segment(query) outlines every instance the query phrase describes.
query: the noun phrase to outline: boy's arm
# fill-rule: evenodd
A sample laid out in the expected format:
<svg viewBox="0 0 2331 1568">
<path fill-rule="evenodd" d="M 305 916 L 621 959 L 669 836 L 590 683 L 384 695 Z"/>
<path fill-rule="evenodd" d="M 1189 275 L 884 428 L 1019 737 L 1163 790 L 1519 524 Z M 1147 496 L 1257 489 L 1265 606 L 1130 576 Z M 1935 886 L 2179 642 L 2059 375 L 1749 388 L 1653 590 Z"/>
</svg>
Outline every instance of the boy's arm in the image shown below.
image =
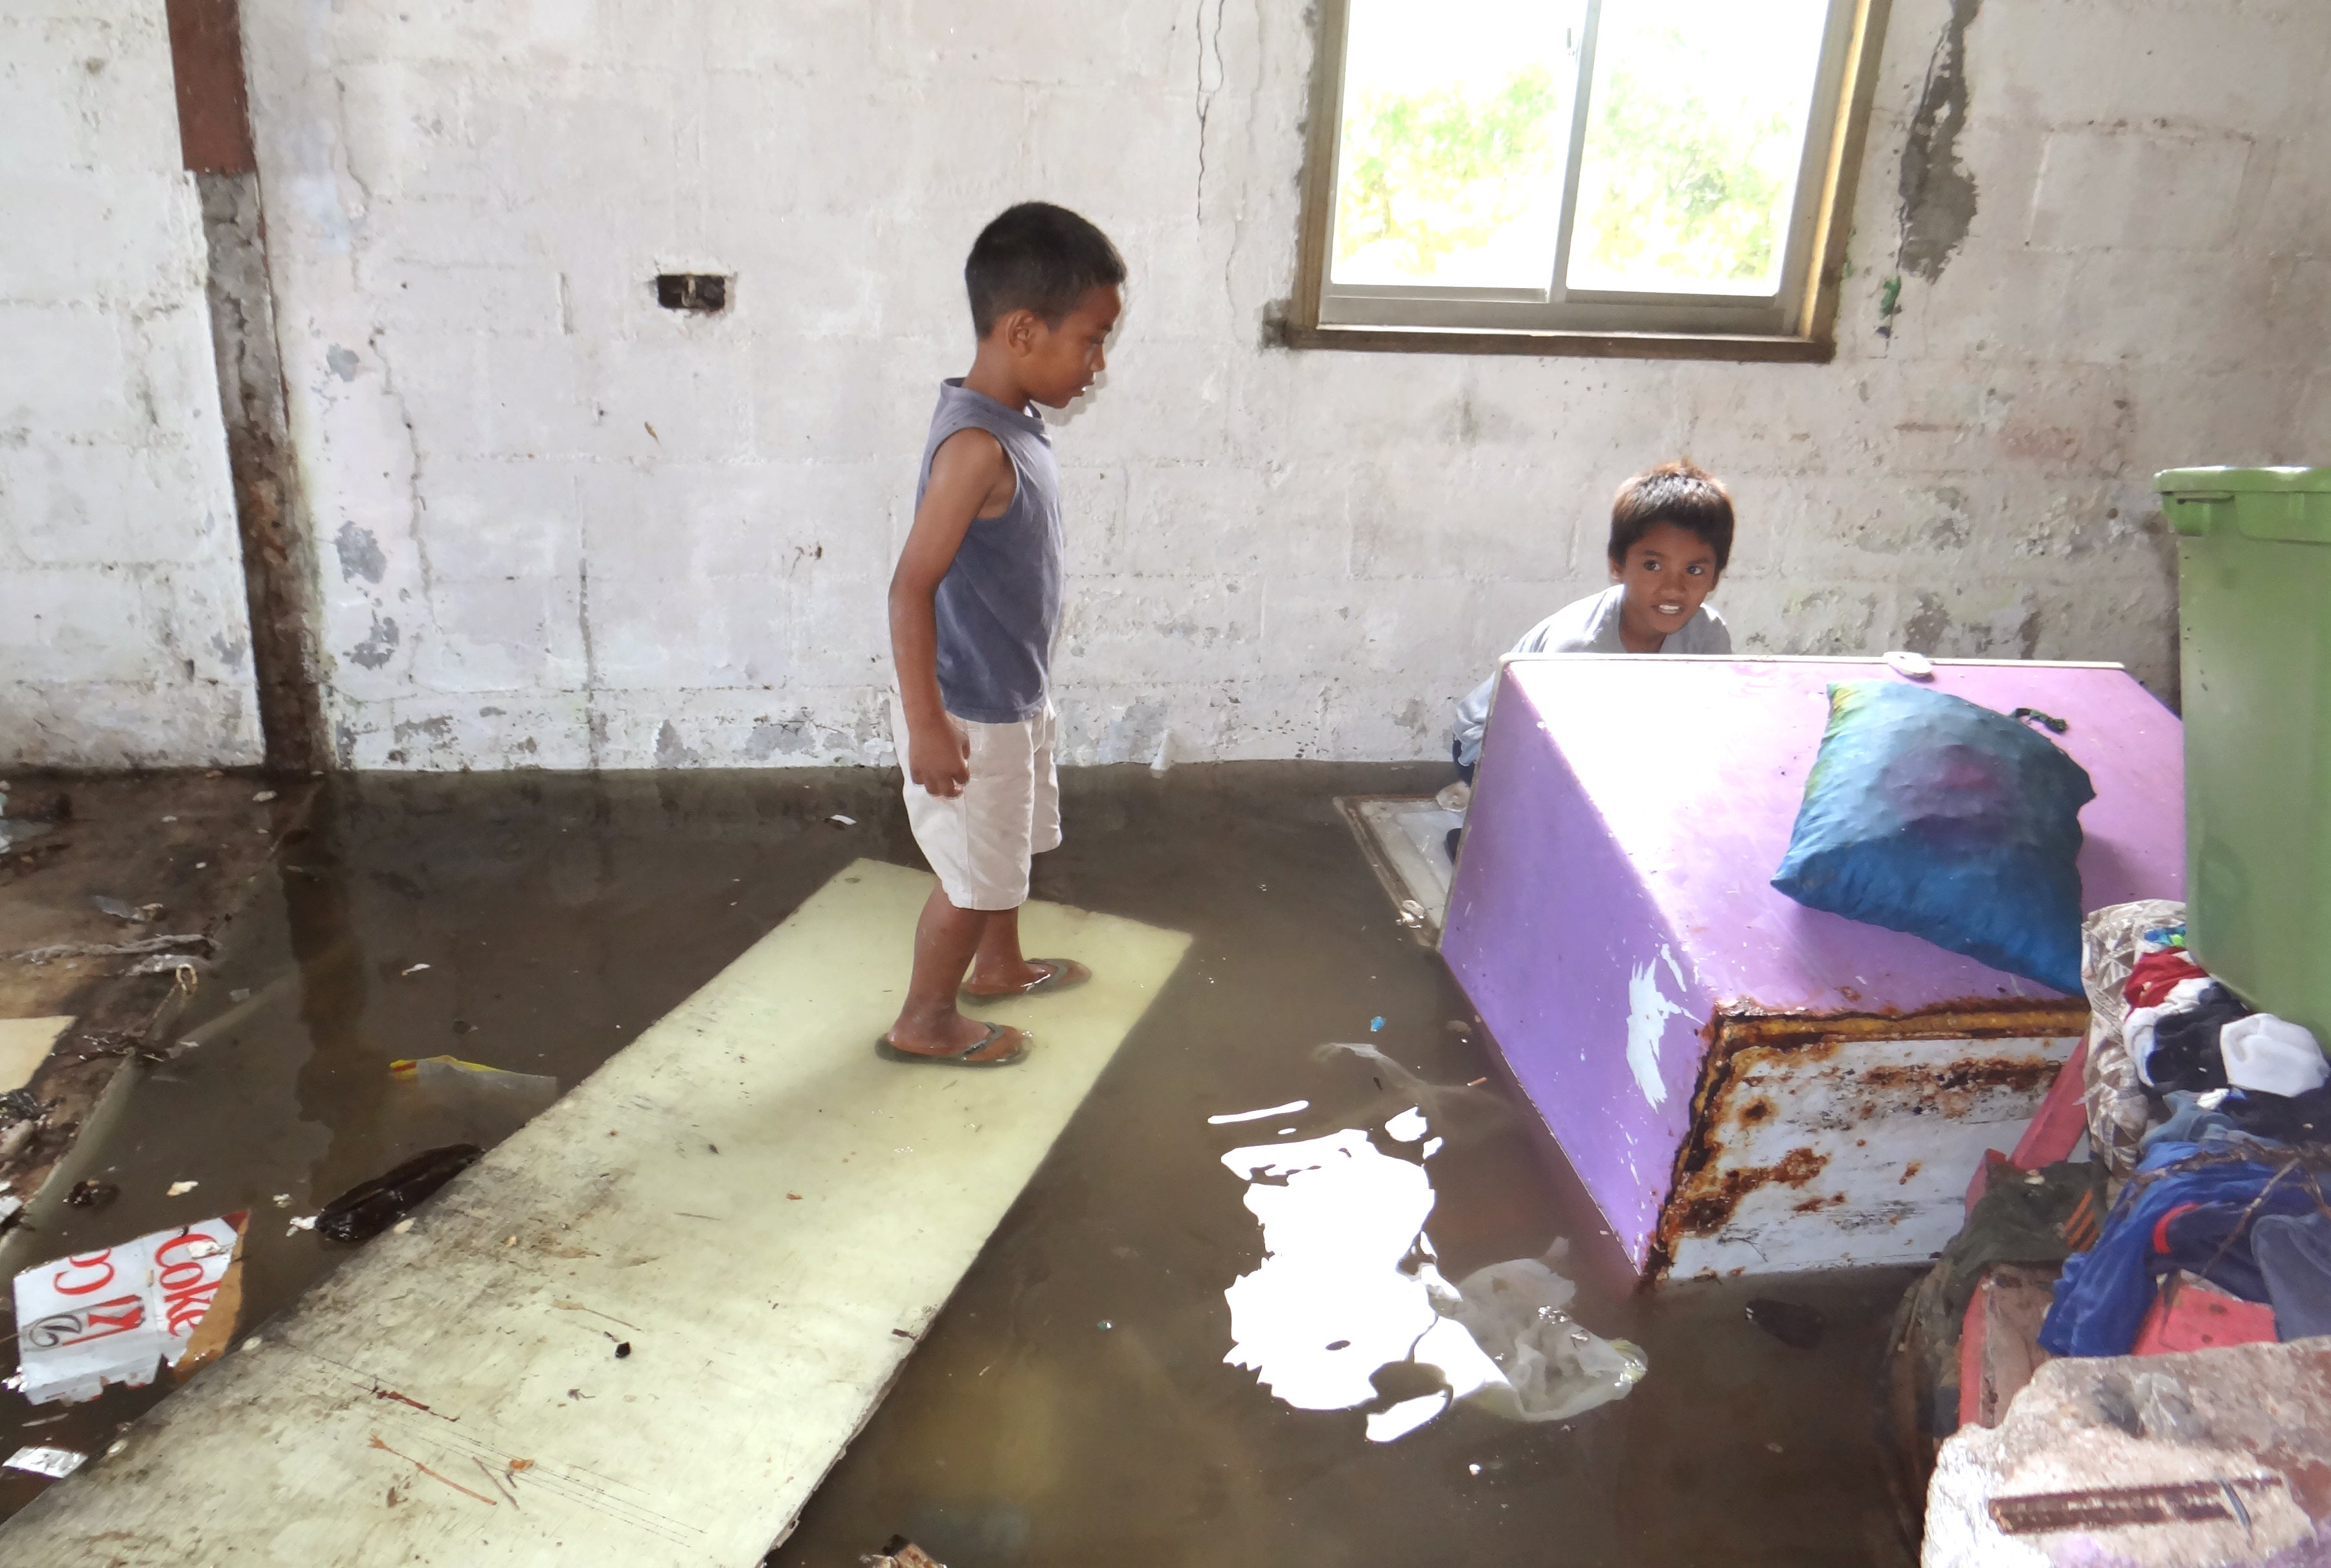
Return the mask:
<svg viewBox="0 0 2331 1568">
<path fill-rule="evenodd" d="M 889 589 L 889 613 L 895 665 L 908 732 L 905 765 L 909 778 L 937 796 L 959 795 L 968 778 L 968 745 L 947 721 L 937 678 L 935 595 L 975 517 L 999 514 L 1014 491 L 1014 475 L 998 441 L 984 431 L 964 430 L 947 439 L 933 455 L 928 481 Z"/>
</svg>

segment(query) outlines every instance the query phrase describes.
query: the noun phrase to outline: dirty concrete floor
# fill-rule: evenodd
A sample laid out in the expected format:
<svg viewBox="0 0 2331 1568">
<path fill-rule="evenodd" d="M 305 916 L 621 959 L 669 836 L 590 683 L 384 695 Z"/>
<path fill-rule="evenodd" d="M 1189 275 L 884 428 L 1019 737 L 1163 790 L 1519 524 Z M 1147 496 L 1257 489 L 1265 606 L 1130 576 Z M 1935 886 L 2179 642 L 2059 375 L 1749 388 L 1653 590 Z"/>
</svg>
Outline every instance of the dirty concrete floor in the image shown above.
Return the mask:
<svg viewBox="0 0 2331 1568">
<path fill-rule="evenodd" d="M 1642 1344 L 1652 1370 L 1630 1398 L 1562 1424 L 1513 1426 L 1463 1408 L 1394 1444 L 1365 1442 L 1359 1414 L 1293 1411 L 1222 1360 L 1231 1343 L 1223 1290 L 1261 1261 L 1260 1231 L 1220 1154 L 1277 1131 L 1209 1126 L 1208 1115 L 1308 1098 L 1307 1135 L 1383 1118 L 1366 1072 L 1315 1060 L 1320 1041 L 1370 1039 L 1431 1081 L 1461 1084 L 1494 1070 L 1485 1047 L 1444 1027 L 1466 1011 L 1438 960 L 1401 930 L 1331 797 L 1434 788 L 1442 769 L 1281 764 L 1070 773 L 1064 780 L 1067 843 L 1038 862 L 1036 895 L 1194 933 L 1192 953 L 1070 1127 L 773 1564 L 848 1564 L 901 1531 L 953 1568 L 1066 1564 L 1396 1564 L 1503 1556 L 1538 1564 L 1906 1563 L 1871 1438 L 1875 1364 L 1905 1271 L 1632 1294 L 1590 1212 L 1516 1118 L 1454 1138 L 1429 1165 L 1438 1201 L 1428 1231 L 1448 1278 L 1571 1238 L 1584 1325 Z M 703 983 L 857 854 L 919 864 L 887 777 L 849 771 L 731 774 L 378 776 L 335 782 L 270 875 L 176 1032 L 203 1043 L 138 1079 L 117 1129 L 78 1148 L 66 1172 L 120 1184 L 109 1208 L 42 1215 L 38 1258 L 120 1240 L 162 1225 L 249 1207 L 246 1325 L 285 1305 L 345 1253 L 286 1221 L 420 1148 L 510 1131 L 496 1114 L 400 1098 L 387 1062 L 441 1051 L 573 1083 Z M 159 1385 L 57 1412 L 0 1393 L 0 1437 L 96 1450 L 165 1392 Z M 1746 1320 L 1745 1303 L 1763 1294 L 1818 1305 L 1830 1328 L 1814 1351 L 1787 1349 Z M 14 1511 L 46 1482 L 2 1472 L 0 1508 Z"/>
<path fill-rule="evenodd" d="M 40 813 L 46 831 L 0 848 L 0 1020 L 66 1016 L 75 1022 L 27 1087 L 45 1108 L 35 1137 L 0 1165 L 0 1190 L 23 1197 L 34 1192 L 105 1096 L 124 1054 L 171 1020 L 184 1001 L 170 973 L 137 974 L 141 956 L 81 954 L 29 961 L 54 946 L 130 946 L 176 936 L 158 958 L 206 955 L 224 927 L 256 891 L 256 879 L 304 807 L 309 786 L 216 771 L 77 776 L 14 772 L 0 786 L 10 813 Z M 99 909 L 100 898 L 131 907 L 146 917 L 126 920 Z"/>
</svg>

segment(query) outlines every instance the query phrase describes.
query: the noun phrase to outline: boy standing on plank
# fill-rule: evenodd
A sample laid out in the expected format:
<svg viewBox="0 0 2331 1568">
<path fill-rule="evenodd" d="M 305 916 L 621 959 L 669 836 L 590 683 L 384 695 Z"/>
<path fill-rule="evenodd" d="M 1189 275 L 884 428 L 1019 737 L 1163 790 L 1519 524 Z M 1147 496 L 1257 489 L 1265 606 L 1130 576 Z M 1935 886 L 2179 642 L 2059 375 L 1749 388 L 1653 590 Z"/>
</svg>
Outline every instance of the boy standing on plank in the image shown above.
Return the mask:
<svg viewBox="0 0 2331 1568">
<path fill-rule="evenodd" d="M 898 683 L 894 717 L 911 831 L 939 880 L 918 922 L 909 990 L 899 1018 L 876 1048 L 888 1060 L 996 1068 L 1023 1060 L 1028 1041 L 1021 1031 L 965 1017 L 956 1002 L 1053 992 L 1090 977 L 1070 959 L 1025 959 L 1019 946 L 1018 910 L 1028 896 L 1032 856 L 1061 842 L 1049 658 L 1061 605 L 1063 536 L 1057 463 L 1035 404 L 1064 408 L 1103 370 L 1105 343 L 1121 311 L 1126 266 L 1110 241 L 1086 219 L 1056 205 L 1028 202 L 1002 213 L 977 237 L 965 270 L 978 349 L 968 375 L 944 382 L 926 447 L 915 517 L 890 588 L 889 613 Z"/>
</svg>

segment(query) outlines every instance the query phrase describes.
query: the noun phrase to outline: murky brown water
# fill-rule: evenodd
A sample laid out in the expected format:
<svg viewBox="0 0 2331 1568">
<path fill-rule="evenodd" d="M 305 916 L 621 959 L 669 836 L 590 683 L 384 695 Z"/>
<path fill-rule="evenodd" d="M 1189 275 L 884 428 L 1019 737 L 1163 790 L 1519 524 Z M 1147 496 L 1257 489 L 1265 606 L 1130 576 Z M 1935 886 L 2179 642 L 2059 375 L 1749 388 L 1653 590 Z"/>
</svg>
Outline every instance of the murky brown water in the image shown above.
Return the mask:
<svg viewBox="0 0 2331 1568">
<path fill-rule="evenodd" d="M 1562 1424 L 1516 1426 L 1463 1407 L 1394 1444 L 1367 1443 L 1359 1413 L 1290 1411 L 1223 1359 L 1231 1344 L 1223 1289 L 1261 1261 L 1260 1232 L 1220 1155 L 1293 1125 L 1308 1136 L 1378 1123 L 1398 1109 L 1360 1062 L 1316 1060 L 1320 1041 L 1368 1039 L 1431 1081 L 1458 1085 L 1495 1071 L 1483 1047 L 1443 1027 L 1467 1012 L 1438 960 L 1397 927 L 1331 796 L 1437 787 L 1441 769 L 1254 765 L 1068 774 L 1066 845 L 1038 863 L 1036 895 L 1194 933 L 1191 955 L 1077 1116 L 774 1564 L 847 1565 L 901 1531 L 955 1568 L 1107 1564 L 1406 1564 L 1496 1559 L 1554 1565 L 1906 1563 L 1871 1443 L 1873 1370 L 1903 1271 L 1634 1294 L 1591 1212 L 1549 1166 L 1522 1117 L 1457 1127 L 1429 1167 L 1438 1201 L 1427 1231 L 1449 1278 L 1571 1237 L 1584 1326 L 1643 1345 L 1651 1372 L 1628 1399 Z M 43 1255 L 115 1242 L 168 1223 L 251 1207 L 246 1326 L 287 1304 L 346 1252 L 285 1222 L 422 1147 L 506 1135 L 507 1119 L 415 1107 L 386 1063 L 440 1051 L 572 1083 L 698 987 L 855 855 L 918 862 L 884 775 L 855 772 L 376 778 L 336 784 L 231 941 L 186 1027 L 206 1043 L 141 1081 L 119 1131 L 81 1162 L 122 1196 L 44 1231 Z M 163 1393 L 159 1386 L 59 1412 L 0 1394 L 0 1435 L 93 1450 Z M 1745 1302 L 1764 1294 L 1819 1305 L 1830 1328 L 1815 1351 L 1789 1350 L 1746 1321 Z M 1210 1127 L 1207 1116 L 1303 1098 L 1309 1110 L 1263 1125 Z M 0 1508 L 14 1511 L 44 1483 L 0 1472 Z"/>
</svg>

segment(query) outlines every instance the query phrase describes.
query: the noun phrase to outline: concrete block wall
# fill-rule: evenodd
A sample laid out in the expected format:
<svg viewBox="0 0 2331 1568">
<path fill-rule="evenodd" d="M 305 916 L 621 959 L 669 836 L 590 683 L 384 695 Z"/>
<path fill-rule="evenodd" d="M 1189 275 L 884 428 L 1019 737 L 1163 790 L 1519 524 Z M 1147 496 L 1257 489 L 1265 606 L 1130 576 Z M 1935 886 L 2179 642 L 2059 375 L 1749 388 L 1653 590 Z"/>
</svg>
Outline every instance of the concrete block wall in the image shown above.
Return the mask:
<svg viewBox="0 0 2331 1568">
<path fill-rule="evenodd" d="M 205 249 L 194 177 L 183 172 L 162 0 L 14 0 L 0 13 L 0 764 L 81 767 L 248 764 L 261 755 L 243 581 L 204 291 Z"/>
<path fill-rule="evenodd" d="M 1072 597 L 1056 669 L 1071 758 L 1418 757 L 1442 748 L 1449 706 L 1531 622 L 1600 583 L 1609 493 L 1630 470 L 1686 451 L 1734 483 L 1743 519 L 1736 564 L 1717 599 L 1747 648 L 2122 660 L 2165 695 L 2174 682 L 2173 555 L 2147 481 L 2164 465 L 2306 460 L 2326 336 L 2326 128 L 2313 86 L 2331 55 L 2331 11 L 2310 0 L 1896 0 L 1861 180 L 1836 362 L 1821 366 L 1292 353 L 1269 341 L 1292 283 L 1311 37 L 1299 5 L 813 0 L 775 7 L 722 0 L 346 0 L 245 6 L 252 91 L 295 439 L 322 558 L 328 707 L 338 759 L 357 767 L 719 765 L 888 760 L 883 595 L 937 381 L 969 363 L 959 259 L 981 223 L 1009 201 L 1038 195 L 1081 208 L 1118 239 L 1135 279 L 1107 383 L 1056 430 L 1070 504 Z M 732 309 L 703 319 L 659 309 L 649 280 L 664 270 L 732 273 Z"/>
</svg>

